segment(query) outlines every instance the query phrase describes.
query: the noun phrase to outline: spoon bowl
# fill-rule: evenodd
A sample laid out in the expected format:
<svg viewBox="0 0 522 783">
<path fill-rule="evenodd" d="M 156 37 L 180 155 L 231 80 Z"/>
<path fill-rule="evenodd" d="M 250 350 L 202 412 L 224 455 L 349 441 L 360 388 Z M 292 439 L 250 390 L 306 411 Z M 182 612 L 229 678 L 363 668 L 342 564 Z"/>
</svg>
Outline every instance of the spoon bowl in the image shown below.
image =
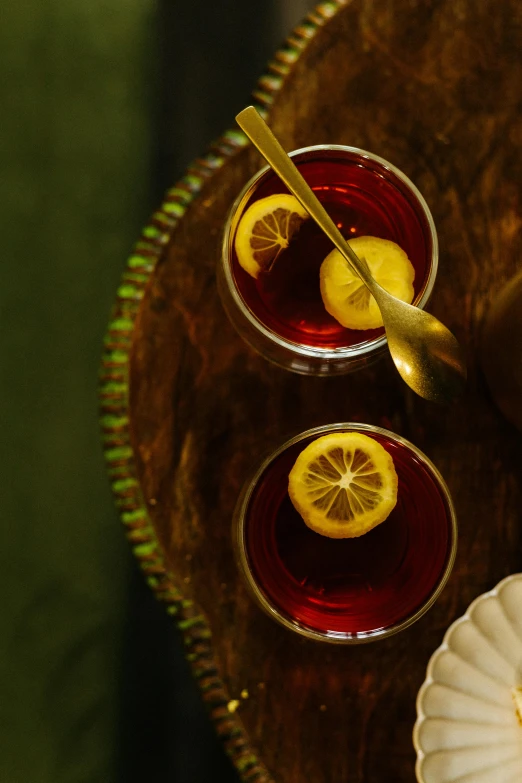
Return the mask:
<svg viewBox="0 0 522 783">
<path fill-rule="evenodd" d="M 384 295 L 379 296 L 378 303 L 386 326 L 387 340 L 391 356 L 400 375 L 410 388 L 423 398 L 437 403 L 448 403 L 462 392 L 466 381 L 466 367 L 461 347 L 452 333 L 434 316 L 412 305 L 401 302 L 402 308 L 396 308 L 397 299 L 382 289 Z"/>
</svg>

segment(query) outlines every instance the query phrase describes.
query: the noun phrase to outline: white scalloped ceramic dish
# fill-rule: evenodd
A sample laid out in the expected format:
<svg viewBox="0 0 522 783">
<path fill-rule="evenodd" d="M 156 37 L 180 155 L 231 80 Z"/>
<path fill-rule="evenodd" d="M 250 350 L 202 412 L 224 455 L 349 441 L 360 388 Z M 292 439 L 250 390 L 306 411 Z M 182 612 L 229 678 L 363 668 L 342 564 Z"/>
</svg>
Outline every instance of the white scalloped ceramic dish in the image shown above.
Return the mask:
<svg viewBox="0 0 522 783">
<path fill-rule="evenodd" d="M 426 679 L 417 696 L 417 720 L 412 734 L 417 755 L 416 772 L 418 783 L 522 783 L 522 726 L 519 722 L 513 696 L 514 689 L 522 686 L 522 574 L 515 574 L 501 581 L 495 589 L 482 595 L 471 604 L 466 614 L 450 626 L 441 645 L 432 656 L 428 665 Z"/>
</svg>

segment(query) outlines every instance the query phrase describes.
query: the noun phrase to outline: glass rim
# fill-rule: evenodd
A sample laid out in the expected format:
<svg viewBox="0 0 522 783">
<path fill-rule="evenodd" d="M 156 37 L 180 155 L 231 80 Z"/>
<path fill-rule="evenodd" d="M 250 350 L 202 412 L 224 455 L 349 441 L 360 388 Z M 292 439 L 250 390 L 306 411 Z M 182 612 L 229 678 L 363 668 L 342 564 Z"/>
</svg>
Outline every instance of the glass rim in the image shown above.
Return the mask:
<svg viewBox="0 0 522 783">
<path fill-rule="evenodd" d="M 387 638 L 409 627 L 419 619 L 432 607 L 447 583 L 453 568 L 456 556 L 458 529 L 456 515 L 451 495 L 444 479 L 436 467 L 424 453 L 408 440 L 393 432 L 375 425 L 353 422 L 345 422 L 319 426 L 301 432 L 284 442 L 267 456 L 244 486 L 236 506 L 233 519 L 233 537 L 236 556 L 241 573 L 251 593 L 261 609 L 281 625 L 310 639 L 339 644 L 362 644 Z M 281 611 L 266 595 L 254 577 L 249 561 L 245 540 L 245 530 L 246 514 L 253 493 L 264 472 L 275 459 L 288 448 L 312 436 L 317 436 L 338 430 L 347 430 L 381 434 L 399 443 L 412 451 L 433 476 L 439 486 L 449 513 L 451 533 L 451 540 L 446 563 L 433 590 L 419 607 L 411 614 L 402 620 L 385 628 L 352 634 L 334 631 L 321 632 L 292 619 Z"/>
<path fill-rule="evenodd" d="M 227 287 L 237 307 L 250 324 L 267 339 L 284 349 L 289 350 L 304 357 L 324 360 L 357 358 L 380 349 L 388 343 L 385 335 L 350 346 L 331 348 L 305 345 L 285 338 L 265 325 L 253 312 L 246 303 L 235 284 L 230 260 L 231 256 L 231 244 L 230 240 L 235 219 L 241 206 L 246 202 L 254 190 L 259 180 L 272 168 L 267 165 L 254 174 L 242 189 L 230 208 L 224 228 L 222 245 L 221 262 Z M 432 244 L 431 261 L 425 284 L 413 304 L 421 309 L 427 304 L 432 292 L 438 269 L 438 237 L 431 212 L 424 198 L 416 186 L 401 170 L 385 159 L 364 149 L 352 146 L 323 144 L 304 147 L 288 152 L 289 157 L 317 151 L 336 151 L 354 153 L 361 157 L 377 163 L 394 174 L 415 196 L 427 221 Z"/>
</svg>

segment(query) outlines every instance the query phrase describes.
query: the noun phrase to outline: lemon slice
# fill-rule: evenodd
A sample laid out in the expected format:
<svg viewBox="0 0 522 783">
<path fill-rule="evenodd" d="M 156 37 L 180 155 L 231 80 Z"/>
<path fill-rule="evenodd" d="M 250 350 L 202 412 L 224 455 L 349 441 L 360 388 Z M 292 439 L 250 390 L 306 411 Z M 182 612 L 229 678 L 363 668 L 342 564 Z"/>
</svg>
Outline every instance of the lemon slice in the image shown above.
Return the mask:
<svg viewBox="0 0 522 783">
<path fill-rule="evenodd" d="M 351 538 L 361 536 L 384 521 L 396 505 L 398 480 L 392 457 L 376 440 L 357 432 L 330 433 L 318 438 L 307 446 L 298 457 L 289 475 L 289 494 L 292 502 L 308 527 L 318 533 L 331 538 Z"/>
<path fill-rule="evenodd" d="M 258 277 L 261 271 L 268 271 L 282 250 L 286 248 L 308 214 L 294 196 L 287 194 L 277 194 L 259 200 L 252 204 L 241 217 L 235 236 L 235 248 L 238 260 L 243 269 L 254 278 Z"/>
<path fill-rule="evenodd" d="M 323 302 L 327 311 L 342 325 L 348 328 L 364 330 L 382 327 L 383 323 L 380 311 L 375 300 L 358 276 L 353 273 L 345 260 L 337 250 L 333 250 L 324 260 L 320 269 L 320 285 Z M 398 245 L 391 241 L 373 237 L 358 237 L 347 242 L 358 256 L 365 259 L 372 275 L 381 286 L 398 298 L 408 303 L 412 302 L 414 295 L 413 283 L 415 271 L 407 255 Z"/>
</svg>

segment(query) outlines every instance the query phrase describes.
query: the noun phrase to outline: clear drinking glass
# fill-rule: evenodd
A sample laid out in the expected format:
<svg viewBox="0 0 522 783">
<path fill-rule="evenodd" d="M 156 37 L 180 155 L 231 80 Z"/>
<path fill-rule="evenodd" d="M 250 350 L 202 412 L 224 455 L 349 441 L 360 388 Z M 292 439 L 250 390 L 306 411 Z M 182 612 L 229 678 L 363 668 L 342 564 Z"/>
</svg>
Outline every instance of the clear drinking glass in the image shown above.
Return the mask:
<svg viewBox="0 0 522 783">
<path fill-rule="evenodd" d="M 303 374 L 326 375 L 346 373 L 359 368 L 376 359 L 385 350 L 386 340 L 383 328 L 361 331 L 344 328 L 326 312 L 320 296 L 319 267 L 333 246 L 312 219 L 305 221 L 287 249 L 280 255 L 270 272 L 254 280 L 240 266 L 234 250 L 234 240 L 239 221 L 245 210 L 257 200 L 276 193 L 288 193 L 287 189 L 270 167 L 265 167 L 248 182 L 232 206 L 225 226 L 221 258 L 218 264 L 218 287 L 224 307 L 233 325 L 244 340 L 266 358 L 287 369 Z M 422 308 L 427 304 L 435 281 L 438 263 L 438 245 L 435 227 L 427 204 L 413 183 L 397 168 L 382 158 L 358 148 L 333 145 L 320 145 L 293 151 L 290 156 L 346 238 L 368 235 L 392 240 L 405 250 L 415 269 L 415 304 Z"/>
<path fill-rule="evenodd" d="M 457 539 L 456 516 L 448 489 L 438 470 L 420 450 L 398 435 L 375 426 L 355 423 L 341 423 L 319 427 L 303 432 L 284 443 L 266 458 L 242 490 L 234 512 L 232 534 L 236 561 L 252 597 L 265 612 L 283 626 L 312 639 L 341 643 L 360 643 L 385 638 L 411 625 L 431 607 L 447 582 L 455 559 Z M 398 477 L 397 504 L 386 520 L 359 538 L 331 540 L 309 529 L 293 506 L 288 494 L 288 475 L 299 453 L 313 440 L 329 432 L 357 431 L 375 439 L 391 454 Z"/>
</svg>

